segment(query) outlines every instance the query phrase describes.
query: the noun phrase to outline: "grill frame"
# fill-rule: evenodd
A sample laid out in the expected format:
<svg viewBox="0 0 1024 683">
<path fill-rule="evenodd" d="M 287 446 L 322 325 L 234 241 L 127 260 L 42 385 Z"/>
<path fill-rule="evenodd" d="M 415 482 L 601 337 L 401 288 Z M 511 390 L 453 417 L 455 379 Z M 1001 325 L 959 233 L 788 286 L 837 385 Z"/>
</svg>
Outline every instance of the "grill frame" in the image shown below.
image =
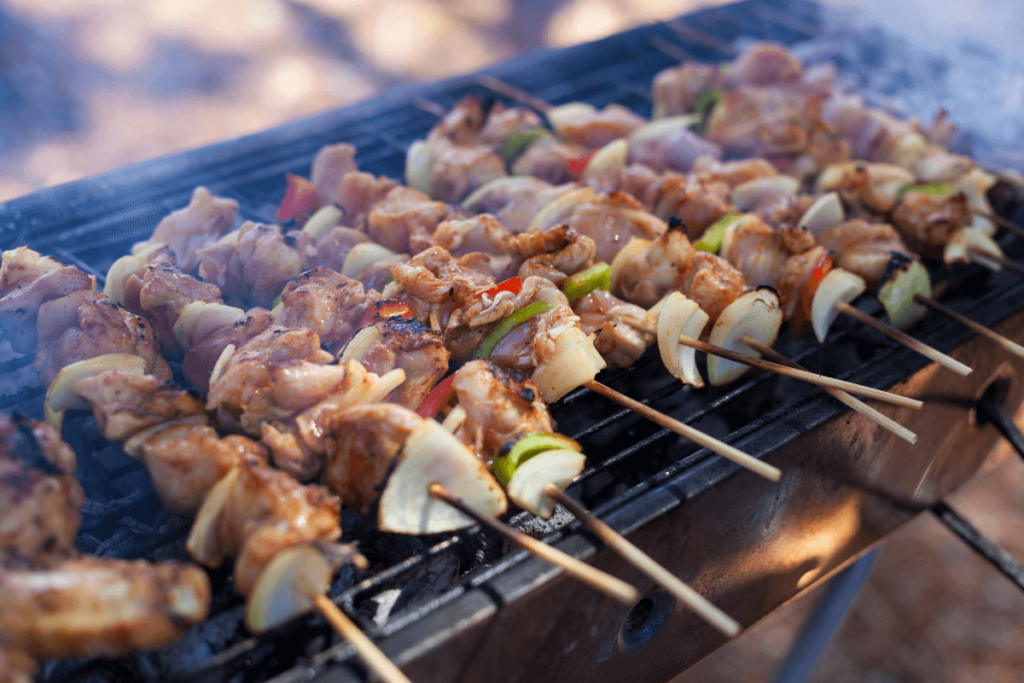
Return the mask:
<svg viewBox="0 0 1024 683">
<path fill-rule="evenodd" d="M 625 411 L 607 412 L 582 433 L 588 439 L 612 424 L 643 434 L 630 447 L 600 461 L 570 493 L 598 503 L 593 510 L 747 626 L 842 567 L 881 538 L 969 477 L 987 457 L 1002 458 L 993 428 L 973 429 L 969 407 L 979 388 L 1006 358 L 988 353 L 984 343 L 951 322 L 932 317 L 914 332 L 924 341 L 963 360 L 987 357 L 974 380 L 946 399 L 955 417 L 926 456 L 919 450 L 904 481 L 893 482 L 869 470 L 880 463 L 867 455 L 886 437 L 818 391 L 810 391 L 728 435 L 725 440 L 783 467 L 787 473 L 781 485 L 766 484 L 706 451 L 692 449 L 626 489 L 605 496 L 609 486 L 587 484 L 655 449 L 667 450 L 668 432 L 644 426 Z M 268 221 L 285 172 L 307 174 L 312 156 L 323 144 L 345 140 L 357 145 L 360 168 L 400 178 L 406 143 L 425 134 L 435 120 L 408 104 L 417 96 L 448 106 L 466 93 L 490 95 L 469 76 L 440 83 L 400 87 L 368 102 L 261 133 L 46 190 L 0 205 L 0 244 L 4 250 L 24 243 L 99 274 L 132 242 L 144 238 L 162 216 L 186 203 L 195 183 L 240 200 L 243 217 Z M 721 638 L 690 614 L 652 598 L 653 614 L 666 620 L 653 636 L 662 656 L 653 659 L 621 634 L 627 611 L 575 585 L 541 563 L 513 552 L 423 603 L 398 612 L 382 627 L 366 627 L 389 655 L 415 672 L 417 681 L 475 681 L 490 671 L 519 666 L 514 680 L 586 677 L 611 680 L 667 680 L 721 644 Z M 547 100 L 585 99 L 599 106 L 615 100 L 648 115 L 651 107 L 632 85 L 676 61 L 648 47 L 651 38 L 681 45 L 691 57 L 710 60 L 727 57 L 722 45 L 741 36 L 777 39 L 789 43 L 808 37 L 818 22 L 815 5 L 803 1 L 751 1 L 687 16 L 684 23 L 646 27 L 583 46 L 527 55 L 486 72 Z M 770 577 L 760 586 L 728 578 L 731 565 L 702 520 L 714 514 L 718 532 L 751 538 L 750 531 L 768 515 L 794 515 L 757 546 L 766 553 L 788 539 L 820 536 L 827 513 L 854 499 L 877 520 L 858 526 L 858 541 L 830 554 L 812 583 L 800 586 L 768 559 L 754 563 Z M 845 344 L 860 360 L 843 378 L 928 399 L 935 373 L 923 358 L 865 333 L 838 334 L 824 350 L 805 341 L 783 349 L 812 366 L 826 364 L 828 352 Z M 951 301 L 952 307 L 1007 333 L 1019 335 L 1024 327 L 1024 285 L 963 269 L 950 274 L 954 290 L 966 294 Z M 425 552 L 352 586 L 351 574 L 335 583 L 334 596 L 349 612 L 359 614 L 369 596 L 423 566 L 444 561 L 454 546 L 474 548 L 487 541 L 475 530 L 435 543 Z M 247 659 L 261 665 L 276 656 L 275 641 L 326 632 L 312 619 L 267 637 L 241 639 L 181 678 L 220 680 L 242 670 Z M 361 680 L 349 647 L 333 645 L 274 679 Z M 644 586 L 649 584 L 573 524 L 549 536 L 561 549 Z M 747 398 L 763 402 L 781 382 L 755 372 L 737 386 L 706 393 L 705 407 L 685 415 L 686 422 L 712 418 L 716 410 Z M 953 429 L 967 429 L 975 444 L 949 473 L 928 477 Z M 639 366 L 601 378 L 614 386 L 640 383 L 657 358 L 649 353 Z M 0 402 L 39 415 L 42 389 L 38 384 Z M 80 680 L 113 678 L 120 669 L 90 664 L 69 671 Z M 834 499 L 795 515 L 796 495 L 818 495 L 827 484 Z M 569 412 L 592 401 L 584 390 L 564 399 L 554 410 Z M 644 396 L 661 407 L 678 393 L 663 384 Z M 687 532 L 698 550 L 673 548 L 672 539 Z M 1024 398 L 1014 382 L 1006 406 L 1016 411 Z M 17 370 L 22 358 L 0 362 L 0 371 Z M 598 629 L 583 645 L 581 621 Z M 70 669 L 55 667 L 47 677 L 62 677 Z M 843 459 L 825 452 L 840 443 Z M 133 675 L 146 677 L 145 667 L 128 667 Z M 534 653 L 535 665 L 522 662 L 524 652 Z M 665 648 L 665 643 L 686 640 L 686 647 Z M 864 309 L 877 314 L 878 307 L 863 301 Z M 881 474 L 893 474 L 893 457 Z M 835 460 L 855 462 L 844 470 Z"/>
</svg>

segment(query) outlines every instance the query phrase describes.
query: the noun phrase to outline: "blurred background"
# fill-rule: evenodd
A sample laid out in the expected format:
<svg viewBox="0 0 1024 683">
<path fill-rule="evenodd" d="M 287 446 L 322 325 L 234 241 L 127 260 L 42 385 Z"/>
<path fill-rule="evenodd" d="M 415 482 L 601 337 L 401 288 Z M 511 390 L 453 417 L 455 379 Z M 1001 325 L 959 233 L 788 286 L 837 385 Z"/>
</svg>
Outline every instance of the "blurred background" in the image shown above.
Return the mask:
<svg viewBox="0 0 1024 683">
<path fill-rule="evenodd" d="M 472 71 L 531 49 L 570 45 L 723 2 L 719 0 L 377 0 L 0 0 L 0 201 L 154 157 L 256 132 L 290 120 L 357 102 L 400 82 L 436 79 Z M 925 514 L 899 532 L 882 549 L 867 585 L 812 676 L 814 681 L 1024 681 L 1024 595 L 929 516 Z M 991 164 L 1024 170 L 1020 141 L 1024 138 L 1024 4 L 1017 0 L 865 0 L 856 3 L 832 0 L 825 41 L 803 48 L 804 56 L 876 64 L 870 79 L 850 84 L 895 110 L 928 118 L 941 106 L 969 132 L 962 142 Z M 767 681 L 821 589 L 791 603 L 679 678 L 679 683 Z M 1015 459 L 980 476 L 950 499 L 952 504 L 1019 559 L 1024 559 L 1024 463 Z M 843 40 L 853 24 L 865 39 L 853 46 Z M 885 44 L 884 60 L 871 46 Z"/>
</svg>

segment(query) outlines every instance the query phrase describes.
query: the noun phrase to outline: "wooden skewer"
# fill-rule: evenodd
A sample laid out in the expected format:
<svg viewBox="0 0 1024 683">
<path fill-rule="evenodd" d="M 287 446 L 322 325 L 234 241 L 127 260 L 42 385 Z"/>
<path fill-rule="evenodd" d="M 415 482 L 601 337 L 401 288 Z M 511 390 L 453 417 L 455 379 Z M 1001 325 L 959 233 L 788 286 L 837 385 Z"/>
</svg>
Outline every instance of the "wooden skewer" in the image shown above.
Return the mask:
<svg viewBox="0 0 1024 683">
<path fill-rule="evenodd" d="M 349 619 L 347 615 L 325 595 L 321 594 L 310 595 L 324 617 L 339 634 L 354 647 L 360 658 L 383 680 L 387 683 L 411 683 L 410 679 L 394 664 L 358 626 Z"/>
<path fill-rule="evenodd" d="M 880 412 L 857 399 L 846 392 L 833 387 L 822 387 L 824 391 L 850 408 L 870 419 L 912 444 L 916 444 L 917 440 L 916 434 Z M 740 342 L 778 363 L 794 368 L 803 369 L 800 365 L 768 346 L 746 335 L 741 335 Z"/>
<path fill-rule="evenodd" d="M 682 436 L 775 483 L 781 479 L 781 470 L 747 454 L 736 448 L 687 425 L 596 381 L 588 381 L 584 386 L 616 402 L 650 420 Z"/>
<path fill-rule="evenodd" d="M 739 53 L 730 45 L 700 30 L 681 21 L 669 21 L 664 24 L 682 37 L 705 45 L 718 50 L 724 54 L 735 56 Z"/>
<path fill-rule="evenodd" d="M 690 55 L 678 45 L 658 36 L 652 36 L 647 41 L 650 46 L 670 57 L 680 62 L 684 62 L 692 58 Z"/>
<path fill-rule="evenodd" d="M 736 636 L 741 630 L 740 624 L 687 585 L 616 531 L 587 510 L 577 501 L 553 484 L 547 484 L 543 491 L 571 512 L 589 530 L 601 539 L 606 545 L 673 595 L 681 602 L 688 606 L 709 623 L 729 638 Z"/>
<path fill-rule="evenodd" d="M 680 335 L 679 343 L 705 353 L 714 355 L 758 369 L 771 372 L 810 383 L 823 388 L 831 388 L 904 407 L 921 410 L 924 402 L 890 392 L 824 376 L 790 364 L 781 362 L 772 362 L 749 356 L 712 344 Z M 626 319 L 626 323 L 645 333 L 657 335 L 656 329 L 640 322 Z"/>
<path fill-rule="evenodd" d="M 629 607 L 639 599 L 639 592 L 631 585 L 575 558 L 539 540 L 520 532 L 497 520 L 482 514 L 454 496 L 439 484 L 433 483 L 427 488 L 430 495 L 454 507 L 481 524 L 496 532 L 541 559 L 564 570 L 567 574 Z"/>
<path fill-rule="evenodd" d="M 914 301 L 944 314 L 977 334 L 994 342 L 1004 349 L 1020 358 L 1024 358 L 1024 347 L 996 332 L 962 315 L 940 303 L 934 299 L 920 294 L 914 294 Z"/>
<path fill-rule="evenodd" d="M 873 317 L 846 303 L 838 300 L 836 307 L 838 311 L 870 327 L 920 354 L 965 377 L 971 374 L 972 368 L 918 340 L 890 325 L 881 322 Z"/>
<path fill-rule="evenodd" d="M 527 105 L 543 113 L 551 109 L 551 105 L 542 99 L 530 94 L 495 77 L 487 74 L 482 74 L 477 77 L 477 82 L 484 86 L 498 93 Z"/>
<path fill-rule="evenodd" d="M 999 226 L 1021 237 L 1024 237 L 1024 227 L 1019 226 L 1012 222 L 1004 218 L 993 213 L 976 210 L 974 213 L 993 222 Z"/>
<path fill-rule="evenodd" d="M 968 250 L 970 254 L 976 254 L 990 260 L 1007 269 L 1019 275 L 1024 276 L 1024 266 L 1001 255 L 994 254 L 990 252 L 978 249 L 971 246 Z"/>
<path fill-rule="evenodd" d="M 412 103 L 415 107 L 432 114 L 438 118 L 443 118 L 447 113 L 444 107 L 432 101 L 418 96 L 412 99 Z"/>
</svg>

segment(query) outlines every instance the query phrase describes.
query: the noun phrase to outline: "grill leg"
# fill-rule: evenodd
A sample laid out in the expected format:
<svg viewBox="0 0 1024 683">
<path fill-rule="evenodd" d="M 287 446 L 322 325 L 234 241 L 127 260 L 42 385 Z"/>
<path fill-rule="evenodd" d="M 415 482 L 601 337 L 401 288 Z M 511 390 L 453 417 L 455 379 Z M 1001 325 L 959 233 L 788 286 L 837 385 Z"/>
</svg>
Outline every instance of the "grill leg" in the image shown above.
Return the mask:
<svg viewBox="0 0 1024 683">
<path fill-rule="evenodd" d="M 1018 429 L 1010 415 L 1008 415 L 1002 405 L 1001 398 L 998 391 L 990 390 L 981 398 L 977 405 L 979 417 L 993 423 L 1000 432 L 1011 444 L 1022 458 L 1024 458 L 1024 434 Z"/>
<path fill-rule="evenodd" d="M 872 550 L 827 582 L 824 592 L 803 624 L 790 650 L 770 679 L 771 683 L 802 683 L 806 681 L 823 651 L 839 626 L 866 581 L 876 557 L 877 550 Z"/>
<path fill-rule="evenodd" d="M 933 507 L 932 511 L 940 521 L 1024 591 L 1024 568 L 1012 556 L 983 534 L 968 521 L 944 502 L 940 502 Z"/>
</svg>

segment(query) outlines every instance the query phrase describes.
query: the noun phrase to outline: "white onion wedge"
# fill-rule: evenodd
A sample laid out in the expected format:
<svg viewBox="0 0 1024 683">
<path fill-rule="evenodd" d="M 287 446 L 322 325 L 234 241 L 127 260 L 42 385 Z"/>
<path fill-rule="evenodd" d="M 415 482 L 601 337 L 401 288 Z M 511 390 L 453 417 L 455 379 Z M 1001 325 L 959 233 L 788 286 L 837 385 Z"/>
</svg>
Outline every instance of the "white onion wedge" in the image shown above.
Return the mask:
<svg viewBox="0 0 1024 683">
<path fill-rule="evenodd" d="M 536 229 L 543 230 L 566 221 L 577 207 L 596 198 L 594 190 L 588 187 L 577 187 L 557 196 L 542 208 L 532 219 L 527 229 L 528 231 Z"/>
<path fill-rule="evenodd" d="M 972 249 L 991 253 L 996 256 L 1002 257 L 1003 253 L 1000 247 L 985 231 L 972 227 L 967 227 L 956 231 L 950 238 L 944 248 L 943 259 L 945 264 L 962 263 L 976 263 L 996 272 L 1001 270 L 1001 265 L 995 261 L 986 258 Z"/>
<path fill-rule="evenodd" d="M 437 483 L 471 507 L 489 517 L 498 517 L 507 510 L 507 502 L 499 484 L 487 470 L 483 463 L 454 436 L 434 420 L 428 419 L 422 421 L 409 435 L 390 475 L 378 502 L 378 525 L 381 530 L 397 533 L 420 534 L 448 532 L 474 525 L 473 519 L 447 504 L 432 497 L 427 491 L 429 484 Z"/>
<path fill-rule="evenodd" d="M 45 420 L 59 431 L 62 427 L 65 410 L 82 410 L 90 408 L 88 402 L 74 393 L 74 387 L 80 380 L 97 375 L 108 370 L 120 370 L 136 374 L 145 374 L 146 360 L 131 354 L 116 353 L 103 355 L 73 363 L 62 368 L 50 384 L 46 393 L 44 408 Z"/>
<path fill-rule="evenodd" d="M 594 379 L 600 370 L 606 367 L 606 363 L 594 347 L 592 339 L 576 325 L 572 325 L 560 333 L 554 340 L 555 350 L 550 360 L 537 368 L 531 378 L 546 403 L 551 403 L 575 388 L 579 387 Z"/>
<path fill-rule="evenodd" d="M 219 518 L 240 476 L 241 470 L 236 466 L 214 485 L 204 500 L 195 518 L 186 542 L 186 549 L 190 556 L 198 563 L 209 568 L 217 568 L 225 558 L 218 536 Z"/>
<path fill-rule="evenodd" d="M 305 223 L 302 230 L 314 239 L 318 240 L 324 236 L 340 223 L 344 213 L 340 208 L 330 203 L 316 211 Z"/>
<path fill-rule="evenodd" d="M 893 256 L 879 285 L 877 297 L 884 308 L 891 324 L 896 328 L 905 330 L 923 318 L 927 311 L 926 307 L 914 301 L 915 293 L 930 298 L 932 291 L 929 274 L 921 263 L 897 252 L 893 252 Z"/>
<path fill-rule="evenodd" d="M 350 249 L 343 262 L 341 275 L 356 279 L 361 275 L 371 266 L 379 261 L 399 256 L 397 253 L 373 242 L 363 242 L 355 245 Z M 409 256 L 402 254 L 405 260 Z"/>
<path fill-rule="evenodd" d="M 652 245 L 652 241 L 642 238 L 634 237 L 615 255 L 610 266 L 610 286 L 613 293 L 620 291 L 618 287 L 619 279 L 627 265 L 631 263 L 641 254 Z"/>
<path fill-rule="evenodd" d="M 744 211 L 749 211 L 765 198 L 777 195 L 787 195 L 797 193 L 801 186 L 800 181 L 790 176 L 781 175 L 754 179 L 741 184 L 734 188 L 730 194 L 730 201 Z"/>
<path fill-rule="evenodd" d="M 620 138 L 610 142 L 595 152 L 587 164 L 580 178 L 584 182 L 593 177 L 609 171 L 614 171 L 624 168 L 627 164 L 629 145 L 626 139 Z"/>
<path fill-rule="evenodd" d="M 429 195 L 431 185 L 433 158 L 433 152 L 427 140 L 417 140 L 411 144 L 407 152 L 405 171 L 406 185 Z"/>
<path fill-rule="evenodd" d="M 544 113 L 552 129 L 560 135 L 564 137 L 564 132 L 567 127 L 573 124 L 575 120 L 582 116 L 586 116 L 594 113 L 597 111 L 595 107 L 589 104 L 580 102 L 572 102 L 567 104 L 551 107 Z"/>
<path fill-rule="evenodd" d="M 461 203 L 462 208 L 467 210 L 475 212 L 483 208 L 477 205 L 493 191 L 507 187 L 512 187 L 516 185 L 524 183 L 532 184 L 536 183 L 536 179 L 531 176 L 504 176 L 489 181 L 475 190 L 466 197 Z"/>
<path fill-rule="evenodd" d="M 842 224 L 845 220 L 845 211 L 841 200 L 837 192 L 829 192 L 816 200 L 803 215 L 797 225 L 797 229 L 808 229 L 815 237 L 819 237 L 825 232 Z"/>
<path fill-rule="evenodd" d="M 833 268 L 820 282 L 812 301 L 811 310 L 812 327 L 819 342 L 824 342 L 830 327 L 838 315 L 837 302 L 850 303 L 862 294 L 866 289 L 866 282 L 858 276 L 840 268 Z"/>
<path fill-rule="evenodd" d="M 774 344 L 783 320 L 783 315 L 778 296 L 772 288 L 761 287 L 745 293 L 732 302 L 721 314 L 712 329 L 709 343 L 752 357 L 760 357 L 759 353 L 739 341 L 746 334 L 769 347 Z M 708 382 L 714 386 L 724 385 L 734 380 L 749 370 L 748 366 L 710 354 L 707 358 Z"/>
<path fill-rule="evenodd" d="M 667 370 L 685 383 L 699 388 L 705 385 L 696 365 L 696 353 L 694 349 L 680 344 L 679 339 L 681 335 L 698 340 L 709 320 L 708 314 L 703 311 L 695 301 L 687 299 L 681 292 L 671 292 L 661 303 L 657 316 L 657 336 L 660 355 Z"/>
<path fill-rule="evenodd" d="M 508 497 L 521 508 L 543 519 L 549 519 L 554 511 L 557 502 L 543 491 L 548 484 L 553 484 L 560 489 L 564 489 L 583 471 L 586 459 L 582 453 L 566 449 L 546 451 L 533 456 L 516 467 L 507 488 Z"/>
<path fill-rule="evenodd" d="M 383 335 L 379 326 L 373 325 L 368 325 L 358 331 L 346 345 L 340 357 L 340 361 L 344 363 L 350 360 L 362 362 L 375 343 L 379 342 L 383 339 Z"/>
<path fill-rule="evenodd" d="M 458 405 L 453 409 L 451 410 L 442 423 L 442 427 L 446 430 L 454 434 L 462 425 L 464 423 L 468 416 L 464 408 Z"/>
<path fill-rule="evenodd" d="M 116 260 L 111 266 L 107 273 L 103 293 L 108 298 L 119 303 L 124 304 L 124 287 L 128 278 L 137 273 L 148 264 L 148 258 L 152 254 L 166 245 L 159 243 L 143 243 L 144 246 L 140 247 L 136 252 L 124 256 Z"/>
<path fill-rule="evenodd" d="M 657 118 L 633 131 L 628 140 L 629 144 L 633 145 L 655 140 L 659 140 L 669 136 L 682 129 L 688 128 L 700 122 L 701 116 L 693 114 L 686 114 L 663 118 Z"/>
<path fill-rule="evenodd" d="M 329 587 L 334 568 L 325 555 L 312 545 L 302 545 L 281 550 L 267 564 L 260 573 L 246 603 L 245 622 L 250 632 L 257 634 L 265 633 L 315 609 L 314 596 L 325 594 Z"/>
<path fill-rule="evenodd" d="M 228 344 L 222 351 L 212 370 L 208 385 L 212 387 L 220 377 L 224 371 L 228 363 L 233 356 L 236 349 L 235 344 Z"/>
<path fill-rule="evenodd" d="M 188 349 L 195 343 L 204 339 L 217 330 L 233 325 L 244 317 L 245 313 L 243 309 L 222 304 L 195 301 L 188 304 L 179 312 L 179 316 L 173 327 L 173 332 L 181 349 Z"/>
</svg>

